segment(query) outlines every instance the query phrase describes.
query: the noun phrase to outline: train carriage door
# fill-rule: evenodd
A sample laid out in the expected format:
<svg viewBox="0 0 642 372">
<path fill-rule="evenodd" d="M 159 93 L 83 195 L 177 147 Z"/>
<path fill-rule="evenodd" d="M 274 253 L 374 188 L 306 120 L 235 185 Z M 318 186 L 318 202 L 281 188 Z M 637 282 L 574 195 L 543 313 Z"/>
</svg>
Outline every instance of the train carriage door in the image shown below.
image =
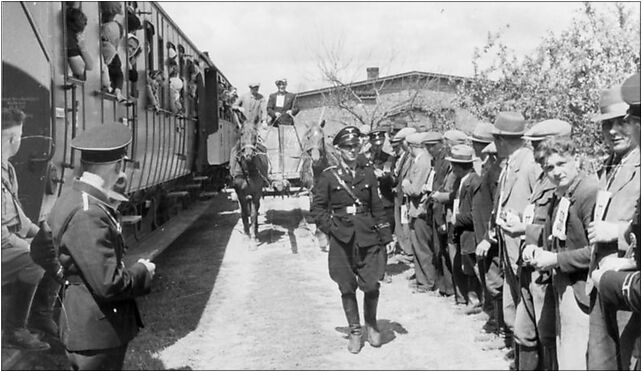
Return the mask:
<svg viewBox="0 0 642 372">
<path fill-rule="evenodd" d="M 20 150 L 11 160 L 15 168 L 19 184 L 19 197 L 25 212 L 30 219 L 38 221 L 46 183 L 48 164 L 54 150 L 54 144 L 52 136 L 52 80 L 53 74 L 51 60 L 40 33 L 27 9 L 20 2 L 2 2 L 2 108 L 9 107 L 17 108 L 25 112 L 26 118 L 23 127 L 23 135 Z"/>
<path fill-rule="evenodd" d="M 210 145 L 211 141 L 208 141 L 209 136 L 217 132 L 219 127 L 218 106 L 218 90 L 217 71 L 213 68 L 205 68 L 204 73 L 204 86 L 198 88 L 198 140 L 199 146 L 198 157 L 196 163 L 197 172 L 202 172 L 202 167 L 208 166 L 209 153 L 217 151 L 217 149 Z"/>
</svg>

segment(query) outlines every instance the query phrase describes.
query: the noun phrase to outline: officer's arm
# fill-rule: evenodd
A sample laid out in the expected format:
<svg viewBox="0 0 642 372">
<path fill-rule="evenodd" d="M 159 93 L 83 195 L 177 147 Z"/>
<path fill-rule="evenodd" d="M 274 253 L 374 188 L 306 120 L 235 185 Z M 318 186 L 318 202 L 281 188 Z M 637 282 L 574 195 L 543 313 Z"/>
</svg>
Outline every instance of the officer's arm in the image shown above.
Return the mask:
<svg viewBox="0 0 642 372">
<path fill-rule="evenodd" d="M 377 186 L 377 180 L 371 167 L 368 171 L 368 181 L 371 185 L 370 190 L 370 208 L 376 224 L 380 232 L 383 244 L 388 244 L 392 239 L 391 227 L 389 226 L 384 208 L 378 193 Z"/>
<path fill-rule="evenodd" d="M 617 310 L 633 311 L 640 312 L 640 272 L 622 271 L 606 271 L 602 276 L 599 283 L 599 289 L 600 297 L 604 303 L 614 306 Z M 628 290 L 623 289 L 628 286 Z"/>
<path fill-rule="evenodd" d="M 321 175 L 316 186 L 312 204 L 311 213 L 319 229 L 326 234 L 330 234 L 330 226 L 331 218 L 329 210 L 329 194 L 330 188 L 328 176 L 324 171 Z"/>
<path fill-rule="evenodd" d="M 62 243 L 70 253 L 74 262 L 82 274 L 93 295 L 100 300 L 113 301 L 131 298 L 148 293 L 151 285 L 151 276 L 143 263 L 138 263 L 126 268 L 116 255 L 116 248 L 119 243 L 113 240 L 115 235 L 110 226 L 109 218 L 103 211 L 93 207 L 86 211 L 79 211 L 71 220 L 66 231 L 63 236 Z"/>
</svg>

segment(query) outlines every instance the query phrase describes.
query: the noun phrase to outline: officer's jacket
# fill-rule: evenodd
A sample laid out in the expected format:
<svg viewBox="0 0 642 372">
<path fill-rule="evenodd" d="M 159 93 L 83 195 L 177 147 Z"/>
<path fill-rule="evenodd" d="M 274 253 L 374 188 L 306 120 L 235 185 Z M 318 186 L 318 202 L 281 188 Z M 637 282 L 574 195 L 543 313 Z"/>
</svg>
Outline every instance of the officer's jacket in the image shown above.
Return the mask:
<svg viewBox="0 0 642 372">
<path fill-rule="evenodd" d="M 427 213 L 425 207 L 421 200 L 424 193 L 423 188 L 429 176 L 431 169 L 431 157 L 427 152 L 423 152 L 418 158 L 414 158 L 411 166 L 405 178 L 409 181 L 404 188 L 402 181 L 402 190 L 404 194 L 408 196 L 409 204 L 409 213 L 410 217 L 416 218 Z"/>
<path fill-rule="evenodd" d="M 372 154 L 371 161 L 373 166 L 377 169 L 384 171 L 383 176 L 378 178 L 379 188 L 381 198 L 384 208 L 393 206 L 394 202 L 394 181 L 391 172 L 393 163 L 390 155 L 383 151 L 378 153 Z"/>
<path fill-rule="evenodd" d="M 549 246 L 548 238 L 551 232 L 551 211 L 553 207 L 553 201 L 555 190 L 555 186 L 546 175 L 542 171 L 533 188 L 533 192 L 529 200 L 529 208 L 532 208 L 533 214 L 533 218 L 531 222 L 526 224 L 525 229 L 525 244 L 534 244 L 547 250 L 552 250 Z M 522 220 L 524 223 L 524 216 Z"/>
<path fill-rule="evenodd" d="M 455 199 L 459 201 L 458 212 L 455 217 L 454 232 L 456 239 L 455 241 L 460 244 L 461 254 L 470 254 L 475 252 L 477 241 L 475 235 L 472 208 L 473 210 L 473 198 L 475 186 L 479 184 L 481 178 L 473 169 L 461 183 Z"/>
<path fill-rule="evenodd" d="M 288 92 L 284 92 L 284 101 L 283 106 L 277 106 L 277 96 L 283 94 L 276 92 L 269 95 L 266 108 L 268 116 L 271 118 L 272 124 L 277 125 L 293 125 L 294 123 L 292 116 L 296 115 L 299 111 L 299 109 L 296 105 L 296 95 L 292 93 Z M 282 114 L 277 120 L 276 116 L 276 111 Z M 293 111 L 291 116 L 285 113 L 289 110 Z"/>
<path fill-rule="evenodd" d="M 589 300 L 585 290 L 586 281 L 590 260 L 590 249 L 587 230 L 589 224 L 593 219 L 593 215 L 598 189 L 598 183 L 596 177 L 580 172 L 576 179 L 563 196 L 570 201 L 565 229 L 566 238 L 563 240 L 553 236 L 553 248 L 557 253 L 559 267 L 556 271 L 556 275 L 567 276 L 573 288 L 576 300 L 588 310 Z M 550 222 L 554 220 L 559 208 L 561 198 L 554 196 L 552 202 L 553 206 L 550 213 Z"/>
<path fill-rule="evenodd" d="M 62 335 L 61 340 L 69 351 L 96 350 L 118 347 L 127 343 L 136 335 L 142 324 L 135 297 L 150 292 L 151 277 L 143 263 L 136 263 L 128 268 L 124 266 L 125 245 L 121 233 L 117 212 L 109 205 L 109 201 L 104 191 L 80 180 L 75 180 L 72 188 L 63 194 L 57 201 L 48 220 L 54 239 L 59 244 L 61 265 L 65 268 L 67 280 L 71 283 L 65 290 L 60 326 Z"/>
<path fill-rule="evenodd" d="M 377 180 L 372 167 L 358 158 L 354 179 L 349 171 L 345 171 L 339 167 L 330 167 L 322 173 L 315 190 L 311 212 L 319 229 L 344 243 L 348 243 L 354 238 L 356 244 L 360 247 L 366 247 L 388 243 L 392 240 L 390 228 L 387 224 L 385 212 L 377 191 Z M 346 212 L 346 207 L 354 207 L 355 203 L 348 193 L 340 184 L 334 175 L 333 170 L 344 181 L 361 203 L 363 209 L 360 213 L 350 214 Z"/>
<path fill-rule="evenodd" d="M 604 221 L 615 222 L 630 222 L 633 218 L 635 209 L 635 205 L 634 201 L 638 199 L 640 195 L 640 148 L 636 148 L 626 155 L 618 165 L 612 166 L 612 170 L 608 173 L 602 170 L 599 174 L 599 186 L 601 190 L 605 190 L 611 193 L 611 197 L 604 216 Z M 597 255 L 596 260 L 597 263 L 604 256 L 620 251 L 626 251 L 629 247 L 620 240 L 616 242 L 608 243 L 598 243 L 595 251 Z"/>
<path fill-rule="evenodd" d="M 488 235 L 493 207 L 493 201 L 501 169 L 500 164 L 500 160 L 491 155 L 482 166 L 482 173 L 477 182 L 473 184 L 473 199 L 472 214 L 476 241 L 480 242 L 485 239 L 489 241 L 493 240 Z"/>
<path fill-rule="evenodd" d="M 7 164 L 2 164 L 2 209 L 1 258 L 3 263 L 9 262 L 22 254 L 29 253 L 29 243 L 24 239 L 34 236 L 38 230 L 38 226 L 33 223 L 26 215 L 22 209 L 18 196 L 18 185 L 15 170 L 10 162 L 5 163 Z"/>
</svg>

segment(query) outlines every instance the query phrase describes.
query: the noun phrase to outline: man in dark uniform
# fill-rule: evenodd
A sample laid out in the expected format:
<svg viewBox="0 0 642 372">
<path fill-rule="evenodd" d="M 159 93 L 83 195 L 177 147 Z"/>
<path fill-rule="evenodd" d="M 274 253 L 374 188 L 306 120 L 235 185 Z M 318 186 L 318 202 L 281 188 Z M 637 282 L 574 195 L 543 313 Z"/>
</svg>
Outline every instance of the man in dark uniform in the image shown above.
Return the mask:
<svg viewBox="0 0 642 372">
<path fill-rule="evenodd" d="M 372 167 L 367 164 L 364 157 L 359 157 L 360 141 L 360 132 L 356 127 L 350 126 L 340 130 L 332 142 L 341 152 L 341 165 L 326 168 L 321 175 L 316 187 L 311 211 L 319 228 L 330 237 L 329 264 L 330 277 L 337 283 L 341 294 L 343 307 L 350 329 L 348 349 L 351 353 L 358 353 L 362 347 L 362 332 L 356 294 L 357 286 L 364 292 L 364 318 L 367 329 L 367 338 L 371 346 L 377 347 L 381 345 L 381 336 L 377 328 L 376 315 L 380 283 L 384 275 L 386 264 L 386 251 L 390 252 L 394 248 L 390 229 L 377 189 L 377 180 Z"/>
<path fill-rule="evenodd" d="M 383 205 L 391 231 L 394 231 L 395 222 L 394 215 L 394 181 L 391 174 L 393 164 L 391 155 L 383 151 L 383 145 L 385 141 L 385 128 L 379 127 L 372 130 L 369 134 L 369 141 L 370 145 L 369 158 L 372 164 L 379 183 L 379 195 Z"/>
<path fill-rule="evenodd" d="M 52 234 L 60 252 L 60 260 L 69 284 L 65 289 L 63 308 L 60 318 L 61 338 L 73 370 L 121 370 L 128 344 L 134 338 L 142 324 L 141 318 L 134 298 L 149 292 L 156 265 L 143 258 L 130 267 L 125 267 L 123 261 L 125 250 L 118 213 L 113 207 L 110 196 L 114 194 L 113 187 L 124 178 L 124 160 L 127 146 L 131 141 L 131 131 L 121 124 L 106 124 L 91 128 L 74 138 L 71 143 L 72 148 L 80 150 L 82 175 L 74 181 L 73 186 L 58 199 L 49 218 Z"/>
</svg>

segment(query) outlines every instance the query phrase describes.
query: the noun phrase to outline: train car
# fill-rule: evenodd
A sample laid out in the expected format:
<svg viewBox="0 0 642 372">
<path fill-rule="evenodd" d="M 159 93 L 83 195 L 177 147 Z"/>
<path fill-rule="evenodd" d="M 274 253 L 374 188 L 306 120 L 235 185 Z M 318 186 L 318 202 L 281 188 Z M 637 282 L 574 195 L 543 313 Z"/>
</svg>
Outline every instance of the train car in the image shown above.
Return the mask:
<svg viewBox="0 0 642 372">
<path fill-rule="evenodd" d="M 47 217 L 56 199 L 78 174 L 80 156 L 70 148 L 70 141 L 81 131 L 90 127 L 115 122 L 131 128 L 133 141 L 129 148 L 128 183 L 125 191 L 129 201 L 119 206 L 129 226 L 126 238 L 137 240 L 151 233 L 191 203 L 204 190 L 222 187 L 225 181 L 230 151 L 237 134 L 231 119 L 232 86 L 206 53 L 199 50 L 156 2 L 2 2 L 2 106 L 18 108 L 27 113 L 20 152 L 11 160 L 15 167 L 19 183 L 19 197 L 27 215 L 36 222 Z"/>
</svg>

